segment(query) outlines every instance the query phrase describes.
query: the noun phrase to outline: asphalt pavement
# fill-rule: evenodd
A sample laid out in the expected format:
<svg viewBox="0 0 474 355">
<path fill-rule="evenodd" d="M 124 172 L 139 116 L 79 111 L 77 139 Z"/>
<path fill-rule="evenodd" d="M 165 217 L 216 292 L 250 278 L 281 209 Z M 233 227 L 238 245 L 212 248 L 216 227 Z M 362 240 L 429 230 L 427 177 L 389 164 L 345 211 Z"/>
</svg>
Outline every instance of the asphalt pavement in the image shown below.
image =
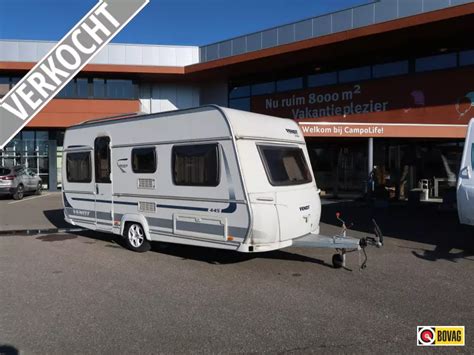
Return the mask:
<svg viewBox="0 0 474 355">
<path fill-rule="evenodd" d="M 472 353 L 472 330 L 474 326 L 473 284 L 474 264 L 473 229 L 458 224 L 456 213 L 440 211 L 436 205 L 411 206 L 397 203 L 381 209 L 360 201 L 324 201 L 321 230 L 324 235 L 338 234 L 335 211 L 354 224 L 349 234 L 360 238 L 372 233 L 371 219 L 375 218 L 387 237 L 383 249 L 369 248 L 368 268 L 361 272 L 357 253 L 348 255 L 347 264 L 352 271 L 331 268 L 331 250 L 289 248 L 279 251 L 252 255 L 218 250 L 161 243 L 154 243 L 151 252 L 139 254 L 123 249 L 119 240 L 110 235 L 93 232 L 28 236 L 5 234 L 5 230 L 37 228 L 68 227 L 63 220 L 61 194 L 53 193 L 38 197 L 32 196 L 20 202 L 0 199 L 0 276 L 0 353 L 44 354 L 83 353 L 395 353 L 416 352 L 416 327 L 420 325 L 465 325 L 467 347 L 442 350 Z"/>
<path fill-rule="evenodd" d="M 405 353 L 420 350 L 416 345 L 416 325 L 464 325 L 467 329 L 467 347 L 457 350 L 472 352 L 472 330 L 474 326 L 473 283 L 474 257 L 471 252 L 452 249 L 449 257 L 434 258 L 436 246 L 389 237 L 383 249 L 369 249 L 369 267 L 361 273 L 357 268 L 358 262 L 357 254 L 348 255 L 348 266 L 355 270 L 333 269 L 330 264 L 332 251 L 289 248 L 281 251 L 250 255 L 218 250 L 159 243 L 154 243 L 152 251 L 142 254 L 134 253 L 123 248 L 109 235 L 92 232 L 77 234 L 60 234 L 36 236 L 0 236 L 0 349 L 15 349 L 25 354 L 102 353 L 279 353 Z M 323 232 L 332 234 L 337 228 L 323 223 Z"/>
<path fill-rule="evenodd" d="M 5 231 L 33 229 L 67 228 L 72 227 L 64 221 L 64 217 L 62 211 L 63 206 L 60 192 L 50 192 L 44 191 L 42 195 L 28 195 L 22 200 L 14 200 L 8 196 L 0 195 L 0 232 Z"/>
</svg>

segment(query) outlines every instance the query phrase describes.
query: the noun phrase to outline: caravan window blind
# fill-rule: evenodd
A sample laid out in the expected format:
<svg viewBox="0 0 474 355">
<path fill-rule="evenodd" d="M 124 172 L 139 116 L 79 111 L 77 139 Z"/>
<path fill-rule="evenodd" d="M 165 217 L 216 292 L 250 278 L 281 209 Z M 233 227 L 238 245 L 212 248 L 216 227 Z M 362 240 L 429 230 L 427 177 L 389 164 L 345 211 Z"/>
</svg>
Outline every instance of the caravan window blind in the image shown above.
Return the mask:
<svg viewBox="0 0 474 355">
<path fill-rule="evenodd" d="M 312 177 L 302 149 L 295 147 L 258 145 L 260 153 L 270 183 L 275 186 L 292 185 L 304 184 L 312 182 Z"/>
<path fill-rule="evenodd" d="M 173 180 L 175 185 L 200 186 L 219 186 L 219 163 L 218 144 L 199 144 L 197 145 L 190 145 L 174 146 L 172 151 L 173 173 Z"/>
<path fill-rule="evenodd" d="M 91 157 L 89 152 L 79 152 L 75 153 L 67 153 L 66 160 L 66 173 L 68 182 L 75 183 L 90 183 L 92 180 Z"/>
</svg>

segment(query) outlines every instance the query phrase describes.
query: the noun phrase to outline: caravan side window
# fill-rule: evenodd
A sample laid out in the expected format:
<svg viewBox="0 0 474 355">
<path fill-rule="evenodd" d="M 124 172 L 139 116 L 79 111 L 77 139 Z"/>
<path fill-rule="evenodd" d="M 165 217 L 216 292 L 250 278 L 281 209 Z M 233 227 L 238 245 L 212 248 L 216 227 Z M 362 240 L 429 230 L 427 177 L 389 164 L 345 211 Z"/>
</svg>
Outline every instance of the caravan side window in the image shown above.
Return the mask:
<svg viewBox="0 0 474 355">
<path fill-rule="evenodd" d="M 90 183 L 92 180 L 91 163 L 91 159 L 90 152 L 79 152 L 77 153 L 67 153 L 66 160 L 66 173 L 68 182 L 75 183 Z"/>
<path fill-rule="evenodd" d="M 149 147 L 150 148 L 136 148 L 132 149 L 132 169 L 134 173 L 139 173 L 148 174 L 155 173 L 157 168 L 156 155 L 156 151 L 154 147 L 153 148 Z"/>
<path fill-rule="evenodd" d="M 218 144 L 200 144 L 196 145 L 186 145 L 174 146 L 172 150 L 173 181 L 175 185 L 198 186 L 218 186 L 220 178 L 219 167 L 219 161 Z"/>
</svg>

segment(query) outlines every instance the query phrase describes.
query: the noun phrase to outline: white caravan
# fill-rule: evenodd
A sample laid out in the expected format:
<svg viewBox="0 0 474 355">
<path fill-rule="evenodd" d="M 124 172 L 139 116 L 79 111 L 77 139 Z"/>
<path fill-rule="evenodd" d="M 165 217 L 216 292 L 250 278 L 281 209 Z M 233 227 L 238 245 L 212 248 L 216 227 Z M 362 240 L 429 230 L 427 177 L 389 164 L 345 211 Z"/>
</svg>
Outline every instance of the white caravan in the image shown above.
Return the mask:
<svg viewBox="0 0 474 355">
<path fill-rule="evenodd" d="M 474 225 L 474 119 L 471 120 L 468 126 L 466 140 L 465 140 L 463 153 L 457 184 L 457 206 L 460 223 L 470 225 Z"/>
<path fill-rule="evenodd" d="M 68 129 L 65 133 L 63 167 L 63 199 L 66 222 L 77 226 L 122 235 L 128 248 L 135 251 L 148 251 L 150 241 L 158 241 L 234 250 L 241 252 L 264 252 L 294 245 L 333 248 L 341 252 L 332 259 L 336 266 L 343 266 L 345 250 L 363 248 L 367 241 L 343 236 L 325 237 L 319 235 L 321 202 L 302 133 L 297 123 L 292 120 L 267 116 L 214 106 L 206 106 L 193 109 L 146 115 L 135 115 L 88 121 Z"/>
</svg>

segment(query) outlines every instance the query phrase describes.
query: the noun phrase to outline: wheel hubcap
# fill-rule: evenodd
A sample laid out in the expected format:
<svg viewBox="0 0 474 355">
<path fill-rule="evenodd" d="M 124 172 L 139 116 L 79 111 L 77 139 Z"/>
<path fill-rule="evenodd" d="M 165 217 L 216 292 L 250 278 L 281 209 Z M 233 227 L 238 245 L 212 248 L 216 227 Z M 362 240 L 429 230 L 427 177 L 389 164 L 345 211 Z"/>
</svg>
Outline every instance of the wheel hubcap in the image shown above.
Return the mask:
<svg viewBox="0 0 474 355">
<path fill-rule="evenodd" d="M 130 228 L 128 234 L 128 238 L 132 246 L 136 248 L 140 247 L 143 244 L 144 240 L 144 233 L 142 227 L 136 224 L 133 224 Z"/>
</svg>

